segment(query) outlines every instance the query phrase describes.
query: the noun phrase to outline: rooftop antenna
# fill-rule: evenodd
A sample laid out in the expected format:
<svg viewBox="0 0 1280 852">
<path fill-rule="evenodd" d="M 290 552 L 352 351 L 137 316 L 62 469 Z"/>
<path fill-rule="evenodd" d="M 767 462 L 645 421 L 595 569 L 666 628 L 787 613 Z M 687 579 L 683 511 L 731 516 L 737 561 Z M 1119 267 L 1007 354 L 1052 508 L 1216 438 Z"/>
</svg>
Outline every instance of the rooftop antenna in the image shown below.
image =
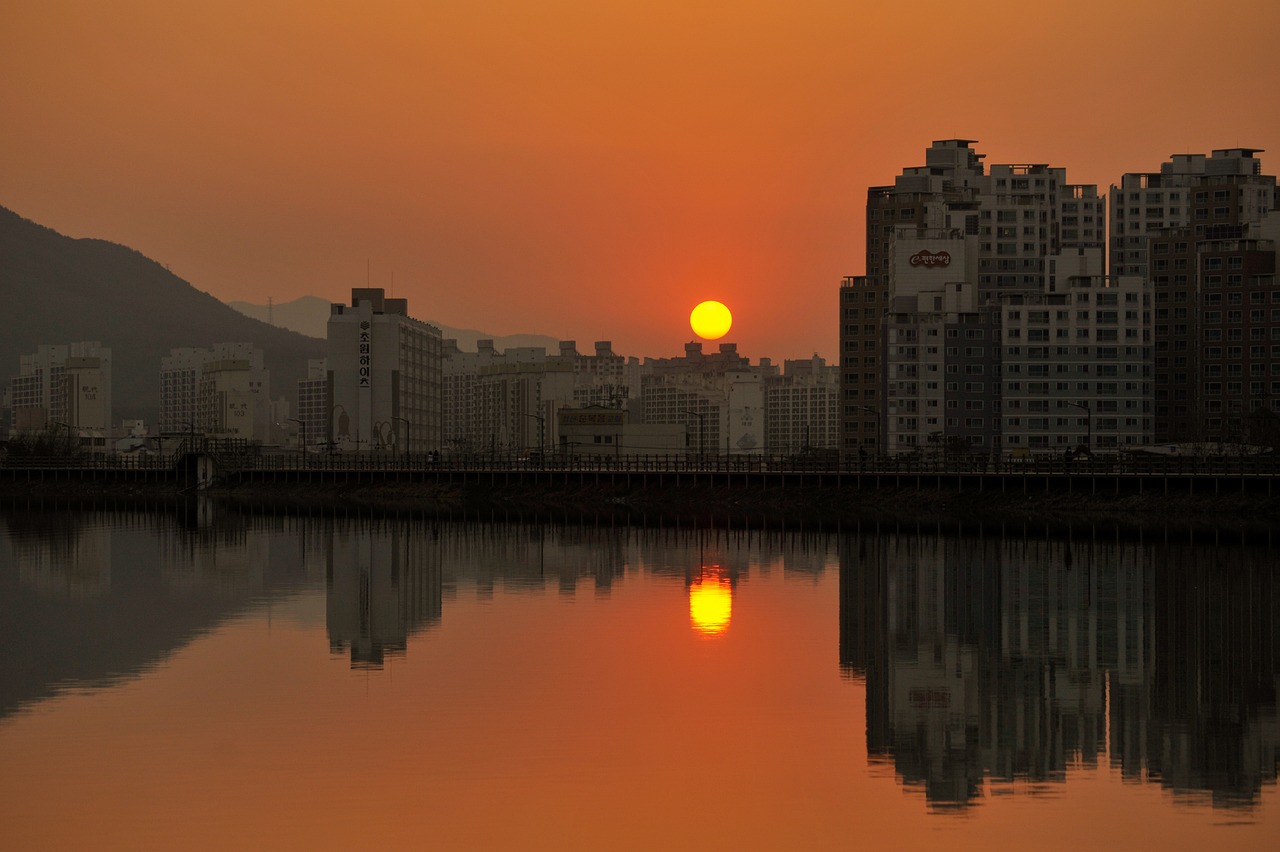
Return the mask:
<svg viewBox="0 0 1280 852">
<path fill-rule="evenodd" d="M 269 325 L 274 325 L 273 316 L 273 300 L 270 295 L 268 298 L 268 312 L 267 321 Z"/>
</svg>

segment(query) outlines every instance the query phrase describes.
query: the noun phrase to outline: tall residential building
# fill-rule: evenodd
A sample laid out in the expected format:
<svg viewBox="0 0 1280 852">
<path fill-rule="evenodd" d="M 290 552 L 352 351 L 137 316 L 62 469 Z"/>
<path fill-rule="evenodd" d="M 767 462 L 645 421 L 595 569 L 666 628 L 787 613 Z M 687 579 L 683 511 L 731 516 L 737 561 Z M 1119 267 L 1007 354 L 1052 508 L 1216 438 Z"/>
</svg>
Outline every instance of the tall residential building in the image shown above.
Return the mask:
<svg viewBox="0 0 1280 852">
<path fill-rule="evenodd" d="M 386 298 L 383 288 L 354 288 L 350 306 L 334 303 L 328 325 L 328 364 L 330 412 L 326 417 L 326 438 L 342 450 L 359 452 L 376 450 L 419 452 L 439 450 L 441 446 L 441 332 L 437 327 L 409 317 L 407 299 Z"/>
<path fill-rule="evenodd" d="M 262 351 L 242 343 L 233 351 L 223 351 L 220 357 L 214 357 L 203 363 L 197 398 L 197 425 L 199 430 L 212 437 L 258 442 L 268 442 L 272 422 L 268 375 L 262 361 Z"/>
<path fill-rule="evenodd" d="M 1267 230 L 1260 226 L 1232 230 L 1235 236 L 1197 238 L 1192 228 L 1167 229 L 1151 236 L 1150 247 L 1156 308 L 1155 335 L 1156 441 L 1250 443 L 1249 417 L 1261 410 L 1280 411 L 1280 289 L 1276 285 L 1277 241 L 1258 237 Z"/>
<path fill-rule="evenodd" d="M 301 422 L 298 438 L 301 446 L 315 446 L 325 441 L 327 416 L 331 405 L 328 398 L 327 363 L 325 359 L 308 360 L 308 373 L 306 379 L 300 379 L 298 383 L 298 396 L 297 419 Z"/>
<path fill-rule="evenodd" d="M 195 432 L 210 436 L 264 442 L 269 440 L 272 423 L 269 380 L 262 351 L 251 344 L 226 342 L 207 348 L 178 348 L 161 359 L 159 432 L 176 434 Z"/>
<path fill-rule="evenodd" d="M 481 369 L 504 357 L 496 350 L 492 339 L 478 340 L 476 352 L 465 352 L 459 349 L 456 340 L 447 339 L 442 342 L 442 434 L 443 448 L 452 452 L 473 452 L 488 447 L 489 439 L 480 433 L 476 389 Z"/>
<path fill-rule="evenodd" d="M 1014 294 L 1002 298 L 1001 342 L 1003 443 L 1007 450 L 1064 451 L 1085 447 L 1092 451 L 1113 452 L 1148 444 L 1152 431 L 1150 309 L 1146 283 L 1140 276 L 1079 276 L 1060 281 L 1053 292 Z"/>
<path fill-rule="evenodd" d="M 841 290 L 842 451 L 877 448 L 894 454 L 941 442 L 981 453 L 1001 453 L 1000 301 L 1010 294 L 1052 293 L 1074 275 L 1102 275 L 1105 203 L 1094 186 L 1068 183 L 1065 169 L 1040 164 L 984 165 L 971 140 L 940 140 L 927 149 L 925 166 L 906 168 L 891 187 L 873 187 L 867 194 L 867 275 L 844 279 Z"/>
<path fill-rule="evenodd" d="M 50 429 L 69 429 L 82 446 L 105 449 L 112 424 L 112 350 L 94 341 L 57 345 L 40 345 L 35 353 L 20 356 L 19 374 L 11 382 L 9 393 L 11 435 L 46 431 Z"/>
<path fill-rule="evenodd" d="M 162 357 L 160 368 L 160 403 L 158 429 L 160 434 L 196 431 L 199 385 L 204 362 L 211 357 L 209 350 L 198 348 L 171 348 L 169 355 Z"/>
<path fill-rule="evenodd" d="M 476 433 L 483 443 L 466 448 L 488 452 L 518 453 L 555 447 L 559 442 L 557 411 L 573 406 L 574 374 L 572 363 L 562 359 L 546 357 L 542 347 L 508 349 L 505 358 L 482 368 L 475 387 Z"/>
<path fill-rule="evenodd" d="M 1110 193 L 1110 271 L 1112 275 L 1147 275 L 1158 271 L 1149 262 L 1149 236 L 1166 229 L 1191 227 L 1196 239 L 1226 235 L 1223 230 L 1259 221 L 1275 204 L 1276 178 L 1261 174 L 1260 149 L 1233 148 L 1215 150 L 1208 156 L 1201 154 L 1175 154 L 1155 172 L 1124 174 L 1119 186 L 1112 185 Z"/>
<path fill-rule="evenodd" d="M 685 345 L 685 356 L 676 358 L 646 359 L 641 380 L 640 411 L 644 424 L 682 424 L 689 438 L 691 451 L 708 454 L 761 453 L 764 449 L 765 416 L 762 377 L 776 375 L 776 369 L 768 359 L 761 359 L 760 366 L 752 366 L 749 359 L 739 354 L 735 343 L 721 343 L 716 353 L 703 353 L 701 343 L 692 342 Z"/>
<path fill-rule="evenodd" d="M 1277 205 L 1276 176 L 1263 174 L 1258 149 L 1230 148 L 1203 154 L 1176 154 L 1155 173 L 1124 174 L 1120 186 L 1111 188 L 1111 264 L 1113 273 L 1146 275 L 1153 301 L 1154 440 L 1160 442 L 1247 441 L 1246 420 L 1253 411 L 1272 407 L 1280 386 L 1271 384 L 1272 371 L 1280 361 L 1280 349 L 1272 358 L 1274 249 L 1266 222 Z"/>
<path fill-rule="evenodd" d="M 595 406 L 622 410 L 639 396 L 639 359 L 615 354 L 609 341 L 596 341 L 593 354 L 578 354 L 575 341 L 560 341 L 554 355 L 542 347 L 514 347 L 499 353 L 491 340 L 478 340 L 476 352 L 462 352 L 453 340 L 444 340 L 443 392 L 444 447 L 456 452 L 518 452 L 541 446 L 557 446 L 560 440 L 558 411 Z"/>
<path fill-rule="evenodd" d="M 784 360 L 781 375 L 762 376 L 763 408 L 765 413 L 764 446 L 769 453 L 794 453 L 809 450 L 838 448 L 839 367 L 829 365 L 815 354 L 811 360 Z"/>
</svg>

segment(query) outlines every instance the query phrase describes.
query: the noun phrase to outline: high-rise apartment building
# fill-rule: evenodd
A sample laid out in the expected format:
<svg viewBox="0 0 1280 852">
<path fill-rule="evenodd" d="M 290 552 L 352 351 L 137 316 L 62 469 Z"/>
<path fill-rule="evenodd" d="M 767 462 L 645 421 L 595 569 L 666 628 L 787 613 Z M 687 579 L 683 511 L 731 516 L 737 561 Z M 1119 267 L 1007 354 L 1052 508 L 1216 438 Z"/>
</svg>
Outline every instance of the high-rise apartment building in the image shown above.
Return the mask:
<svg viewBox="0 0 1280 852">
<path fill-rule="evenodd" d="M 1139 276 L 1078 276 L 1066 277 L 1053 291 L 1006 295 L 1001 302 L 1002 442 L 1007 451 L 1060 452 L 1086 447 L 1091 451 L 1114 452 L 1148 444 L 1152 431 L 1150 311 L 1146 282 Z"/>
<path fill-rule="evenodd" d="M 575 340 L 560 341 L 557 350 L 550 355 L 544 347 L 514 347 L 499 353 L 491 340 L 478 340 L 476 352 L 463 352 L 452 339 L 444 341 L 443 418 L 446 449 L 461 452 L 519 452 L 538 447 L 557 447 L 560 443 L 560 410 L 596 407 L 622 410 L 639 396 L 639 359 L 615 354 L 609 341 L 596 341 L 591 355 L 578 353 Z"/>
<path fill-rule="evenodd" d="M 382 288 L 353 288 L 351 305 L 334 304 L 327 327 L 330 413 L 326 416 L 326 439 L 342 450 L 354 452 L 376 451 L 425 452 L 441 449 L 441 333 L 438 327 L 410 318 L 406 299 L 387 298 Z"/>
<path fill-rule="evenodd" d="M 1273 315 L 1275 256 L 1269 213 L 1277 208 L 1276 176 L 1263 174 L 1258 149 L 1230 148 L 1203 154 L 1175 154 L 1154 173 L 1127 173 L 1111 193 L 1111 266 L 1114 273 L 1145 275 L 1150 287 L 1153 313 L 1154 440 L 1160 443 L 1247 442 L 1249 416 L 1260 409 L 1276 410 L 1273 401 L 1280 392 L 1280 351 L 1271 345 L 1280 313 Z"/>
<path fill-rule="evenodd" d="M 764 452 L 765 415 L 762 377 L 776 375 L 776 369 L 767 358 L 754 367 L 749 359 L 739 354 L 735 343 L 721 343 L 717 352 L 705 354 L 699 341 L 685 344 L 685 356 L 676 358 L 646 359 L 642 368 L 640 409 L 644 424 L 683 424 L 690 441 L 690 451 L 706 454 L 750 454 Z"/>
<path fill-rule="evenodd" d="M 812 359 L 784 361 L 781 375 L 762 375 L 763 410 L 765 414 L 764 447 L 769 453 L 793 453 L 819 449 L 834 450 L 838 447 L 839 413 L 839 367 L 826 365 L 825 360 L 815 355 Z"/>
<path fill-rule="evenodd" d="M 1002 453 L 1001 300 L 1012 294 L 1052 293 L 1066 288 L 1070 277 L 1103 274 L 1105 203 L 1094 186 L 1068 183 L 1065 169 L 1039 164 L 992 165 L 987 171 L 971 140 L 940 140 L 927 149 L 924 166 L 906 168 L 891 187 L 874 187 L 867 192 L 867 275 L 844 279 L 841 290 L 842 451 L 874 449 L 897 454 L 941 443 L 983 453 Z"/>
<path fill-rule="evenodd" d="M 300 379 L 298 383 L 298 396 L 297 419 L 300 423 L 298 439 L 301 447 L 313 447 L 325 441 L 327 416 L 331 405 L 328 398 L 327 363 L 325 359 L 308 360 L 308 373 L 306 379 Z"/>
<path fill-rule="evenodd" d="M 1271 222 L 1208 232 L 1222 237 L 1197 238 L 1193 227 L 1167 229 L 1150 236 L 1150 260 L 1156 309 L 1155 335 L 1156 441 L 1179 443 L 1251 443 L 1249 417 L 1259 411 L 1280 411 L 1280 290 L 1276 284 L 1276 238 L 1260 238 Z"/>
<path fill-rule="evenodd" d="M 112 350 L 94 341 L 57 345 L 40 345 L 35 353 L 20 356 L 19 374 L 11 382 L 9 392 L 10 415 L 10 434 L 14 436 L 56 429 L 68 429 L 82 447 L 105 450 L 112 423 Z"/>
<path fill-rule="evenodd" d="M 206 436 L 264 442 L 269 440 L 273 421 L 269 393 L 269 374 L 265 367 L 263 351 L 248 343 L 227 343 L 205 348 L 176 348 L 160 360 L 160 434 L 199 433 Z"/>
<path fill-rule="evenodd" d="M 1233 148 L 1215 150 L 1208 156 L 1201 154 L 1175 154 L 1155 172 L 1124 174 L 1119 186 L 1112 185 L 1110 192 L 1110 271 L 1112 275 L 1154 276 L 1159 271 L 1149 267 L 1149 237 L 1164 230 L 1190 227 L 1196 239 L 1230 235 L 1231 229 L 1259 221 L 1275 204 L 1276 178 L 1261 174 L 1260 149 Z M 1162 272 L 1167 275 L 1170 271 L 1167 265 Z"/>
</svg>

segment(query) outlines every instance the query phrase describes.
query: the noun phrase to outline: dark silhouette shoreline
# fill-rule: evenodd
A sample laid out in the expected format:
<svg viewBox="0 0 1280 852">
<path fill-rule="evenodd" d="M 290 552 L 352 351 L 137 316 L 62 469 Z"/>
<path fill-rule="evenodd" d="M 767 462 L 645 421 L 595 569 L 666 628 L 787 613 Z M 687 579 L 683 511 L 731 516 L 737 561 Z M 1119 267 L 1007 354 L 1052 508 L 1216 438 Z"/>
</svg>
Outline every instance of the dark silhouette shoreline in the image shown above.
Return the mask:
<svg viewBox="0 0 1280 852">
<path fill-rule="evenodd" d="M 762 488 L 711 484 L 640 486 L 634 484 L 517 482 L 491 485 L 436 481 L 342 484 L 259 483 L 212 487 L 199 492 L 167 483 L 60 482 L 0 485 L 0 506 L 72 507 L 86 505 L 173 506 L 201 498 L 249 514 L 340 514 L 524 520 L 645 525 L 683 525 L 835 530 L 871 523 L 923 524 L 945 528 L 979 525 L 1034 527 L 1049 530 L 1087 526 L 1129 535 L 1197 536 L 1208 532 L 1268 541 L 1280 527 L 1280 499 L 1240 494 L 1088 494 L 955 491 L 933 488 L 894 487 L 864 488 L 804 485 Z"/>
</svg>

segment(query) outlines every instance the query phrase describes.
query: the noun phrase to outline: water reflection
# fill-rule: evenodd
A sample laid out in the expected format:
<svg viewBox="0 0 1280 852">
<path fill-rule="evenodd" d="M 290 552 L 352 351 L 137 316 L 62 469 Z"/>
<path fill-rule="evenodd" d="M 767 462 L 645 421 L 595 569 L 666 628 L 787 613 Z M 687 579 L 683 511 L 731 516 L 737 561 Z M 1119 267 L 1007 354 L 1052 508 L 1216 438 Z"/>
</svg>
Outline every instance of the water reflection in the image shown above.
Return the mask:
<svg viewBox="0 0 1280 852">
<path fill-rule="evenodd" d="M 437 532 L 429 528 L 403 525 L 355 528 L 347 524 L 329 531 L 326 552 L 326 621 L 331 653 L 349 650 L 352 668 L 381 668 L 387 655 L 403 655 L 410 636 L 440 623 L 442 611 L 442 581 Z"/>
<path fill-rule="evenodd" d="M 689 608 L 691 624 L 697 632 L 712 636 L 722 633 L 728 628 L 732 613 L 732 585 L 730 579 L 723 575 L 718 565 L 703 567 L 699 575 L 689 586 Z"/>
<path fill-rule="evenodd" d="M 1276 702 L 1280 629 L 1275 560 L 1268 550 L 1228 544 L 1181 544 L 1096 538 L 1091 532 L 1064 541 L 995 533 L 957 538 L 920 530 L 865 528 L 837 536 L 722 531 L 247 516 L 202 504 L 182 513 L 5 511 L 0 532 L 0 719 L 71 687 L 100 687 L 153 670 L 185 644 L 248 611 L 306 591 L 317 603 L 306 647 L 335 656 L 335 664 L 371 673 L 408 654 L 413 638 L 438 633 L 463 596 L 486 607 L 494 598 L 609 599 L 637 574 L 687 641 L 690 631 L 719 640 L 701 647 L 716 654 L 741 639 L 780 598 L 751 600 L 746 580 L 775 570 L 817 582 L 839 554 L 839 667 L 865 684 L 867 758 L 939 808 L 963 810 L 1002 784 L 1034 796 L 1057 792 L 1072 770 L 1102 765 L 1134 781 L 1159 783 L 1182 799 L 1234 808 L 1255 806 L 1264 785 L 1274 785 L 1280 749 Z M 636 628 L 655 648 L 669 642 L 651 616 Z M 815 611 L 796 609 L 773 617 L 796 626 Z M 741 670 L 763 667 L 760 644 Z M 729 630 L 741 592 L 740 627 Z M 531 617 L 538 630 L 555 629 Z"/>
<path fill-rule="evenodd" d="M 1274 783 L 1280 746 L 1276 707 L 1280 614 L 1273 556 L 1266 550 L 1245 547 L 1093 540 L 1050 541 L 996 537 L 944 538 L 922 532 L 876 531 L 841 539 L 840 665 L 867 684 L 867 750 L 872 761 L 892 766 L 905 784 L 919 787 L 935 807 L 966 807 L 981 798 L 984 782 L 1026 782 L 1030 792 L 1052 790 L 1071 767 L 1107 760 L 1128 778 L 1157 781 L 1177 794 L 1229 807 L 1254 805 L 1264 783 Z"/>
<path fill-rule="evenodd" d="M 0 546 L 0 658 L 0 718 L 67 687 L 100 687 L 155 667 L 175 648 L 255 605 L 287 593 L 305 583 L 312 569 L 306 557 L 307 538 L 278 536 L 279 524 L 257 522 L 251 530 L 243 518 L 227 517 L 220 525 L 188 524 L 192 517 L 138 512 L 61 512 L 6 510 L 2 515 L 5 546 Z"/>
</svg>

